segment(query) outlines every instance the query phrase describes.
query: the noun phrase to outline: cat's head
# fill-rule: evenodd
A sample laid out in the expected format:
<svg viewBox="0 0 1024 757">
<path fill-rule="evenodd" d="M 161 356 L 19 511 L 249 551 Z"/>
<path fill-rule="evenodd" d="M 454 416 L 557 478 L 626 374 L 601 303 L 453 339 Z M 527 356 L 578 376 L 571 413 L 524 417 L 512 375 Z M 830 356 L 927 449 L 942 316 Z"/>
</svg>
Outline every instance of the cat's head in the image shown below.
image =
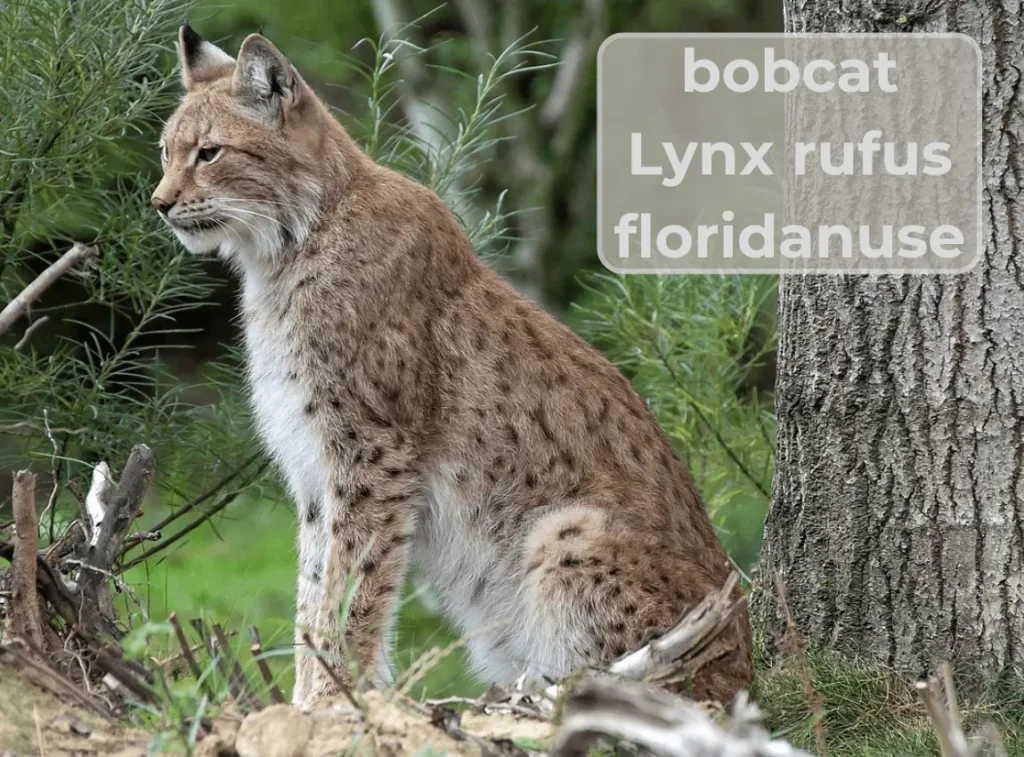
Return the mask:
<svg viewBox="0 0 1024 757">
<path fill-rule="evenodd" d="M 340 127 L 295 69 L 270 41 L 255 33 L 244 40 L 235 59 L 185 25 L 179 30 L 179 51 L 185 94 L 178 109 L 167 121 L 160 142 L 163 177 L 152 196 L 152 204 L 185 247 L 193 253 L 218 252 L 229 259 L 242 253 L 269 260 L 303 244 L 318 218 L 324 196 L 343 170 L 336 142 Z"/>
</svg>

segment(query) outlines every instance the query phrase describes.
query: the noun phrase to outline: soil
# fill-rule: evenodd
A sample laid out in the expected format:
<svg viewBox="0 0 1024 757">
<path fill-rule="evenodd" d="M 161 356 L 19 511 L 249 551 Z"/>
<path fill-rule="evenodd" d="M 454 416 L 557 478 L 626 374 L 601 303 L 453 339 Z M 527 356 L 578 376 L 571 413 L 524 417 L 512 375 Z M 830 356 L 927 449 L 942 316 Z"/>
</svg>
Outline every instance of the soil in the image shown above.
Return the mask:
<svg viewBox="0 0 1024 757">
<path fill-rule="evenodd" d="M 310 713 L 302 713 L 286 705 L 275 705 L 244 717 L 228 711 L 214 721 L 212 731 L 194 748 L 195 757 L 324 757 L 337 754 L 398 755 L 425 754 L 427 747 L 436 754 L 446 753 L 450 757 L 524 755 L 515 742 L 542 742 L 551 738 L 552 726 L 546 722 L 503 713 L 481 714 L 467 711 L 458 718 L 459 739 L 425 715 L 381 693 L 364 693 L 362 713 L 343 700 Z M 45 755 L 49 757 L 145 757 L 154 734 L 107 719 L 62 695 L 33 671 L 0 656 L 0 757 Z"/>
</svg>

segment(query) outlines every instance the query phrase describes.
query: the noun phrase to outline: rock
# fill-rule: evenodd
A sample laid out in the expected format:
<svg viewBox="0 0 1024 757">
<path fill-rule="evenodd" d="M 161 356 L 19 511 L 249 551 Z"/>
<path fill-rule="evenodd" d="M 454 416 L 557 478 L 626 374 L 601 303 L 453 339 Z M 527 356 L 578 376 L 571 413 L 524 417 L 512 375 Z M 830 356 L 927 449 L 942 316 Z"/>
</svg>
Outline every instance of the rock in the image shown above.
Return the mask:
<svg viewBox="0 0 1024 757">
<path fill-rule="evenodd" d="M 303 755 L 312 730 L 311 720 L 301 712 L 285 704 L 278 704 L 249 715 L 242 723 L 235 742 L 235 750 L 240 757 L 299 757 Z"/>
</svg>

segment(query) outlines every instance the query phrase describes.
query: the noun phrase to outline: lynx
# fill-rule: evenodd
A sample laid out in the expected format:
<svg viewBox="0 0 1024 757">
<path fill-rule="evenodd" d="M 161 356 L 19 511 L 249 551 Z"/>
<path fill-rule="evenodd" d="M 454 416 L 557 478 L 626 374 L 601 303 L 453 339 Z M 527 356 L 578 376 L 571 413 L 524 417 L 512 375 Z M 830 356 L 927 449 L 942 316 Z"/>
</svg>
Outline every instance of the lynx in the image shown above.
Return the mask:
<svg viewBox="0 0 1024 757">
<path fill-rule="evenodd" d="M 151 202 L 183 245 L 194 254 L 216 254 L 238 273 L 251 394 L 260 436 L 295 498 L 299 533 L 295 705 L 307 708 L 338 692 L 334 680 L 302 645 L 305 631 L 346 685 L 388 682 L 391 631 L 401 590 L 411 565 L 434 587 L 446 616 L 464 633 L 475 672 L 491 682 L 542 681 L 623 654 L 649 633 L 663 631 L 726 579 L 730 568 L 691 480 L 645 404 L 618 370 L 568 329 L 522 296 L 478 260 L 453 215 L 435 193 L 368 159 L 276 46 L 258 34 L 246 38 L 235 59 L 184 25 L 178 36 L 185 96 L 161 135 L 163 175 Z M 752 681 L 751 642 L 746 611 L 741 609 L 724 636 L 729 651 L 697 674 L 686 690 L 697 698 L 725 701 Z"/>
</svg>

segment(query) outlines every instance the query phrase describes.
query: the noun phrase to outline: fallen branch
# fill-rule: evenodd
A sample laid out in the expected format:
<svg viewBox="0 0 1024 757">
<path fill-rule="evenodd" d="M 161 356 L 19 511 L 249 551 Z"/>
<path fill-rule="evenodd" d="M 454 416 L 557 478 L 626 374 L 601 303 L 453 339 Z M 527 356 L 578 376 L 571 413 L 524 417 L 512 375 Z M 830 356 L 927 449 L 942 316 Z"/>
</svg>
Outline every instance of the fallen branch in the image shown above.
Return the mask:
<svg viewBox="0 0 1024 757">
<path fill-rule="evenodd" d="M 39 660 L 39 655 L 31 652 L 26 646 L 18 641 L 8 644 L 0 645 L 0 659 L 7 658 L 14 662 L 21 669 L 28 672 L 33 681 L 56 695 L 69 697 L 78 704 L 102 717 L 109 722 L 114 722 L 113 713 L 96 698 L 88 696 L 64 676 Z"/>
<path fill-rule="evenodd" d="M 793 747 L 784 741 L 774 740 L 760 725 L 761 716 L 757 707 L 742 694 L 737 697 L 730 722 L 724 727 L 717 724 L 706 711 L 694 704 L 634 682 L 593 679 L 586 681 L 567 699 L 564 720 L 554 742 L 553 754 L 570 755 L 586 754 L 588 748 L 597 737 L 606 736 L 625 740 L 669 757 L 810 757 L 807 753 Z"/>
<path fill-rule="evenodd" d="M 630 680 L 656 679 L 663 680 L 668 677 L 692 678 L 711 656 L 704 654 L 712 643 L 731 621 L 736 610 L 746 600 L 734 598 L 738 583 L 737 574 L 733 571 L 722 588 L 706 597 L 670 630 L 637 649 L 611 662 L 606 671 Z"/>
<path fill-rule="evenodd" d="M 96 663 L 106 674 L 105 682 L 110 689 L 118 693 L 118 687 L 122 686 L 127 689 L 133 699 L 145 703 L 157 702 L 158 698 L 151 688 L 152 682 L 149 678 L 145 669 L 130 663 L 120 655 L 119 650 L 115 652 L 108 648 L 103 648 L 96 653 Z"/>
<path fill-rule="evenodd" d="M 0 314 L 0 335 L 6 332 L 39 296 L 49 288 L 59 278 L 70 269 L 81 262 L 98 254 L 98 248 L 77 243 L 56 261 L 43 271 L 4 307 Z"/>
<path fill-rule="evenodd" d="M 9 621 L 12 636 L 24 639 L 31 648 L 44 649 L 43 626 L 37 592 L 38 548 L 38 525 L 35 502 L 36 488 L 36 476 L 27 470 L 16 472 L 13 484 L 13 512 L 15 522 L 12 583 L 13 591 Z"/>
</svg>

